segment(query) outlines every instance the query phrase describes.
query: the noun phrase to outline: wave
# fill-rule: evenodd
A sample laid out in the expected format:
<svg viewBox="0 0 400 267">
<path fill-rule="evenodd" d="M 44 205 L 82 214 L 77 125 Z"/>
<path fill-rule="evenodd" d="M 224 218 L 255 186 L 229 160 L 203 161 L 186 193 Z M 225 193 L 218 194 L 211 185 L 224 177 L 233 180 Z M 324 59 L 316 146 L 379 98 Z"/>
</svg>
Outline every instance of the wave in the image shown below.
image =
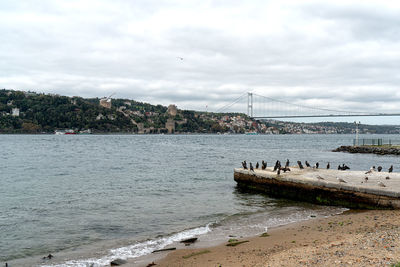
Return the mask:
<svg viewBox="0 0 400 267">
<path fill-rule="evenodd" d="M 171 244 L 191 237 L 205 234 L 211 231 L 211 222 L 205 226 L 187 230 L 179 232 L 167 237 L 161 237 L 153 240 L 149 240 L 131 245 L 110 250 L 109 254 L 103 257 L 99 258 L 94 258 L 75 260 L 71 260 L 60 264 L 48 265 L 39 265 L 42 267 L 89 267 L 93 267 L 108 266 L 110 262 L 118 258 L 123 259 L 130 259 L 135 258 L 149 254 L 156 250 L 162 249 Z"/>
</svg>

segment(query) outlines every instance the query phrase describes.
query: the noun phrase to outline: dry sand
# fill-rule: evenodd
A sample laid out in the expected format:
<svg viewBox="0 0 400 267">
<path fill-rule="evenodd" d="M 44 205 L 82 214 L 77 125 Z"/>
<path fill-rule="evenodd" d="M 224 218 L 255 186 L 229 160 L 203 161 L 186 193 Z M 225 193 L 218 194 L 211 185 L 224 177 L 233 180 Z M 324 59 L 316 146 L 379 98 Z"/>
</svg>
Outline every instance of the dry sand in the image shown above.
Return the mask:
<svg viewBox="0 0 400 267">
<path fill-rule="evenodd" d="M 226 246 L 227 242 L 221 245 L 207 248 L 191 249 L 180 249 L 170 253 L 165 253 L 165 257 L 154 262 L 156 267 L 167 266 L 175 267 L 182 266 L 220 266 L 225 267 L 246 266 L 387 266 L 394 263 L 400 262 L 400 210 L 376 210 L 355 212 L 351 211 L 336 216 L 292 224 L 272 229 L 268 232 L 269 236 L 239 239 L 239 241 L 250 241 L 233 247 Z M 125 266 L 136 266 L 132 261 Z"/>
</svg>

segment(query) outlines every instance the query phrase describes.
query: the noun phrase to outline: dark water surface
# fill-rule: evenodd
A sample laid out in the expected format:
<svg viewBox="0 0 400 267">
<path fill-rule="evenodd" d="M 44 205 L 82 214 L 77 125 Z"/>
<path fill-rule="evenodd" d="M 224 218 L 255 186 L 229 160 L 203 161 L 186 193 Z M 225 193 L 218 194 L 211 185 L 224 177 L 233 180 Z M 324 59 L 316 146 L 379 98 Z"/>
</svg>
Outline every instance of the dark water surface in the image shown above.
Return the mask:
<svg viewBox="0 0 400 267">
<path fill-rule="evenodd" d="M 272 226 L 307 219 L 312 215 L 324 216 L 342 211 L 340 209 L 274 199 L 261 195 L 237 192 L 233 178 L 233 167 L 240 167 L 240 162 L 245 159 L 249 162 L 267 160 L 269 167 L 279 158 L 283 163 L 288 157 L 293 163 L 298 160 L 319 161 L 324 168 L 328 160 L 334 168 L 339 164 L 346 163 L 354 170 L 366 170 L 372 165 L 381 165 L 386 168 L 393 164 L 396 172 L 400 167 L 398 157 L 329 152 L 335 147 L 352 144 L 353 135 L 260 135 L 256 136 L 236 135 L 88 135 L 70 136 L 66 135 L 0 135 L 0 261 L 29 266 L 61 264 L 58 266 L 87 266 L 90 262 L 99 267 L 118 257 L 135 257 L 143 255 L 186 237 L 203 234 L 205 239 L 225 238 L 232 231 L 248 234 L 256 234 Z M 36 262 L 31 259 L 38 259 L 49 253 L 60 255 L 54 262 Z"/>
</svg>

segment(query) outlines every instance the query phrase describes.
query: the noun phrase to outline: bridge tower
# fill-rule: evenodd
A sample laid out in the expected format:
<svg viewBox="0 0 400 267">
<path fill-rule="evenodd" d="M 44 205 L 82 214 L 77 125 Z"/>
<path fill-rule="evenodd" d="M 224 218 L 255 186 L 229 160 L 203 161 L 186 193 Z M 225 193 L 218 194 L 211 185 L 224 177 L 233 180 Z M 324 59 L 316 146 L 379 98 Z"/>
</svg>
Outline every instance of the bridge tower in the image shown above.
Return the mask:
<svg viewBox="0 0 400 267">
<path fill-rule="evenodd" d="M 249 117 L 253 117 L 253 93 L 248 92 L 247 110 L 247 114 Z"/>
</svg>

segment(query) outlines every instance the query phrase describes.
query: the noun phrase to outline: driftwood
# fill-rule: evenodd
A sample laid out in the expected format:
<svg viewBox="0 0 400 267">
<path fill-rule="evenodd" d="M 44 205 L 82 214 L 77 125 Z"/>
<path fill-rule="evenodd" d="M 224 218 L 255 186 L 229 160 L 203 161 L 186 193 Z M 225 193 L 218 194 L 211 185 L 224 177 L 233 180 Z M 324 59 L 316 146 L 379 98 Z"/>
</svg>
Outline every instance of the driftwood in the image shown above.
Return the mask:
<svg viewBox="0 0 400 267">
<path fill-rule="evenodd" d="M 155 250 L 151 253 L 161 252 L 165 251 L 169 251 L 176 250 L 176 247 L 171 247 L 173 248 L 168 248 L 157 250 Z"/>
</svg>

